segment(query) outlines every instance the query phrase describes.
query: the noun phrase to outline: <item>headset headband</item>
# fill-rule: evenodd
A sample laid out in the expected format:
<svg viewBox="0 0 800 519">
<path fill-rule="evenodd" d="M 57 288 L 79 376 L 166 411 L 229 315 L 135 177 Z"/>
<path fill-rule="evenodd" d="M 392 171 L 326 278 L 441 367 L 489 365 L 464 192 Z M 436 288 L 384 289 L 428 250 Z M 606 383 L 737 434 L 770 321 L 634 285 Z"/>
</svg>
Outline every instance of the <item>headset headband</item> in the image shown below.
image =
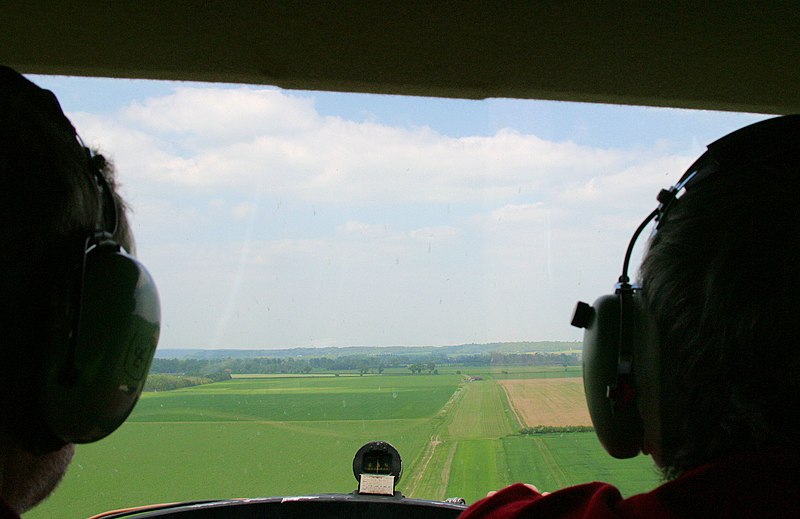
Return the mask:
<svg viewBox="0 0 800 519">
<path fill-rule="evenodd" d="M 622 274 L 618 280 L 621 288 L 630 282 L 628 275 L 629 264 L 634 245 L 643 230 L 649 222 L 655 219 L 657 223 L 655 232 L 663 225 L 675 203 L 684 193 L 694 188 L 713 174 L 721 170 L 733 172 L 757 163 L 767 162 L 779 156 L 800 155 L 800 115 L 788 115 L 760 121 L 735 131 L 708 145 L 706 150 L 686 171 L 675 185 L 668 189 L 662 189 L 657 196 L 659 206 L 648 215 L 635 231 L 630 241 L 624 258 Z"/>
</svg>

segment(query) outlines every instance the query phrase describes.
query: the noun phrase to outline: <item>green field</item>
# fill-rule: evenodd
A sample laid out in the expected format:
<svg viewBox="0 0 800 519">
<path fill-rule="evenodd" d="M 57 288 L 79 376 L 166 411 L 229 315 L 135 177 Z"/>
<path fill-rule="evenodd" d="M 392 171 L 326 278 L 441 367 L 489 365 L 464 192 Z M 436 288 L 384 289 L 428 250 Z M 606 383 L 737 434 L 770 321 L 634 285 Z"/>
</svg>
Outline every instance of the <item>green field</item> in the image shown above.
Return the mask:
<svg viewBox="0 0 800 519">
<path fill-rule="evenodd" d="M 135 422 L 225 421 L 318 421 L 364 419 L 370 420 L 429 417 L 437 412 L 450 397 L 460 380 L 457 375 L 423 376 L 402 376 L 291 378 L 239 378 L 229 381 L 160 393 L 145 393 L 129 420 Z"/>
<path fill-rule="evenodd" d="M 650 458 L 642 456 L 627 460 L 616 460 L 606 454 L 593 432 L 552 434 L 507 437 L 503 439 L 503 448 L 508 462 L 511 481 L 533 482 L 542 491 L 551 491 L 567 486 L 594 481 L 604 481 L 616 485 L 625 496 L 648 491 L 658 484 L 659 476 Z"/>
<path fill-rule="evenodd" d="M 428 466 L 445 467 L 443 471 L 423 471 L 417 484 L 410 488 L 410 494 L 419 497 L 438 499 L 457 496 L 473 502 L 485 496 L 487 491 L 501 488 L 515 482 L 535 483 L 539 489 L 551 491 L 569 485 L 598 480 L 607 481 L 619 487 L 624 496 L 649 490 L 657 486 L 659 478 L 650 459 L 642 456 L 629 460 L 614 460 L 607 455 L 593 433 L 573 433 L 523 436 L 516 433 L 521 429 L 504 394 L 494 378 L 552 378 L 559 373 L 569 377 L 581 375 L 573 370 L 565 373 L 563 368 L 507 368 L 468 372 L 470 376 L 480 375 L 485 380 L 465 383 L 458 394 L 457 404 L 437 425 L 436 436 L 439 442 Z"/>
<path fill-rule="evenodd" d="M 518 435 L 520 426 L 496 378 L 528 378 L 576 375 L 561 368 L 524 368 L 470 370 L 441 370 L 439 375 L 388 374 L 369 376 L 251 377 L 159 393 L 146 393 L 127 423 L 110 437 L 96 444 L 79 446 L 72 466 L 57 493 L 25 517 L 32 518 L 81 518 L 109 509 L 176 500 L 350 492 L 357 486 L 352 474 L 352 456 L 368 440 L 386 440 L 395 445 L 404 457 L 404 474 L 398 488 L 408 496 L 435 499 L 458 496 L 473 502 L 492 490 L 516 481 L 532 482 L 546 491 L 583 481 L 604 480 L 617 484 L 626 495 L 654 487 L 658 481 L 648 457 L 621 462 L 607 457 L 592 433 L 528 436 Z M 467 375 L 484 377 L 481 381 L 465 382 Z"/>
</svg>

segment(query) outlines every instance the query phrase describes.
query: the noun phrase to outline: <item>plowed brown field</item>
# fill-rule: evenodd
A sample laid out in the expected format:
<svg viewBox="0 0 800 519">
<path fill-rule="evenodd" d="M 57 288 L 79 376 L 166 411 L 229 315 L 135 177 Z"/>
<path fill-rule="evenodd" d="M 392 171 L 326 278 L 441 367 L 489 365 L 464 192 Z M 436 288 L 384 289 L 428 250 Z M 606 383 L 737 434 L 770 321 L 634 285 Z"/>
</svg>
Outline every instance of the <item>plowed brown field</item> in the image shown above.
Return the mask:
<svg viewBox="0 0 800 519">
<path fill-rule="evenodd" d="M 506 393 L 509 401 L 523 424 L 530 427 L 538 425 L 550 426 L 591 425 L 591 420 L 586 405 L 583 387 L 583 382 L 581 378 L 540 378 L 538 379 L 514 379 L 498 381 Z"/>
</svg>

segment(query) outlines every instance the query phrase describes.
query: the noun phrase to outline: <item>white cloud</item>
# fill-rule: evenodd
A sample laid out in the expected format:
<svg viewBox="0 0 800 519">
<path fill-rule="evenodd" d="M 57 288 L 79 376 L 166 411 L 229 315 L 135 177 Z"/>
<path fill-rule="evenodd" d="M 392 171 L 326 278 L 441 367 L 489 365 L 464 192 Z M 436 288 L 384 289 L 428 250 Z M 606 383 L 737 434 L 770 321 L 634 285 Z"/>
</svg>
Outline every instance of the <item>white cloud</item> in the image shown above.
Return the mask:
<svg viewBox="0 0 800 519">
<path fill-rule="evenodd" d="M 491 222 L 523 223 L 544 221 L 548 216 L 548 210 L 543 203 L 537 203 L 533 204 L 508 204 L 492 211 L 490 217 Z"/>
<path fill-rule="evenodd" d="M 219 145 L 224 143 L 246 141 L 254 136 L 267 135 L 278 135 L 282 136 L 308 131 L 320 123 L 320 118 L 314 109 L 312 99 L 295 96 L 273 89 L 260 89 L 244 87 L 235 89 L 178 87 L 171 95 L 132 103 L 122 114 L 122 118 L 155 134 L 172 134 L 185 144 Z"/>
<path fill-rule="evenodd" d="M 413 239 L 425 241 L 440 241 L 460 236 L 464 233 L 462 230 L 451 226 L 439 226 L 435 227 L 427 227 L 411 230 L 408 235 Z"/>
<path fill-rule="evenodd" d="M 391 233 L 390 233 L 388 225 L 372 224 L 354 221 L 348 221 L 343 224 L 336 227 L 336 231 L 342 235 L 357 236 L 367 238 L 379 239 L 389 237 Z"/>
<path fill-rule="evenodd" d="M 344 199 L 351 203 L 452 202 L 500 201 L 516 195 L 541 199 L 556 197 L 575 203 L 600 200 L 651 181 L 653 168 L 673 165 L 663 149 L 632 151 L 593 148 L 569 142 L 552 142 L 505 128 L 494 135 L 457 138 L 441 135 L 426 127 L 398 128 L 371 122 L 357 122 L 317 114 L 312 100 L 274 90 L 256 89 L 177 88 L 173 94 L 136 103 L 111 117 L 74 114 L 83 134 L 113 152 L 126 167 L 125 177 L 130 184 L 146 183 L 155 188 L 189 189 L 211 192 L 251 193 L 254 188 L 268 195 L 289 196 L 320 203 Z"/>
<path fill-rule="evenodd" d="M 237 204 L 231 208 L 231 213 L 234 218 L 239 220 L 247 218 L 253 216 L 257 208 L 256 204 L 249 202 L 244 202 Z"/>
<path fill-rule="evenodd" d="M 180 88 L 167 96 L 140 101 L 112 115 L 70 114 L 86 140 L 110 151 L 135 211 L 133 218 L 141 253 L 162 287 L 169 346 L 286 346 L 335 342 L 339 344 L 420 344 L 442 342 L 575 338 L 566 323 L 576 298 L 589 299 L 608 290 L 616 277 L 630 233 L 655 204 L 655 194 L 675 180 L 690 161 L 660 142 L 647 149 L 602 149 L 570 142 L 555 142 L 507 129 L 488 136 L 447 137 L 426 127 L 392 127 L 372 120 L 359 122 L 318 114 L 312 99 L 269 89 Z"/>
</svg>

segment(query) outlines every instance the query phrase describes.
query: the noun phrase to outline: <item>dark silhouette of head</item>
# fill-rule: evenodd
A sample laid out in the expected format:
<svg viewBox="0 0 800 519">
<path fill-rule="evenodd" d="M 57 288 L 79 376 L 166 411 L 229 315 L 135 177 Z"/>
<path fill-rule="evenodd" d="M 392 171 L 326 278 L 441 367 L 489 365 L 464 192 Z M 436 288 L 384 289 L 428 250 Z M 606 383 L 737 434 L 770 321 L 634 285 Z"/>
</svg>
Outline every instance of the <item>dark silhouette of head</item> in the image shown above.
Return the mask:
<svg viewBox="0 0 800 519">
<path fill-rule="evenodd" d="M 41 89 L 11 69 L 0 66 L 0 288 L 0 445 L 0 467 L 4 475 L 0 482 L 0 497 L 20 513 L 45 497 L 60 478 L 71 456 L 71 446 L 49 435 L 38 417 L 37 382 L 41 380 L 44 361 L 54 342 L 67 333 L 70 325 L 66 316 L 73 297 L 76 269 L 80 269 L 87 235 L 96 225 L 100 206 L 95 179 L 89 174 L 90 166 L 103 172 L 110 189 L 114 191 L 112 167 L 101 155 L 91 157 L 78 139 L 74 127 L 64 115 L 56 98 L 51 92 Z M 115 192 L 118 224 L 115 237 L 129 251 L 133 245 L 122 201 Z"/>
<path fill-rule="evenodd" d="M 732 454 L 795 446 L 800 418 L 800 352 L 795 327 L 800 300 L 800 222 L 796 205 L 800 194 L 800 138 L 794 131 L 787 152 L 740 167 L 725 164 L 676 201 L 652 238 L 641 269 L 640 279 L 649 313 L 654 317 L 658 333 L 660 369 L 661 464 L 666 477 L 673 477 L 685 471 Z"/>
</svg>

